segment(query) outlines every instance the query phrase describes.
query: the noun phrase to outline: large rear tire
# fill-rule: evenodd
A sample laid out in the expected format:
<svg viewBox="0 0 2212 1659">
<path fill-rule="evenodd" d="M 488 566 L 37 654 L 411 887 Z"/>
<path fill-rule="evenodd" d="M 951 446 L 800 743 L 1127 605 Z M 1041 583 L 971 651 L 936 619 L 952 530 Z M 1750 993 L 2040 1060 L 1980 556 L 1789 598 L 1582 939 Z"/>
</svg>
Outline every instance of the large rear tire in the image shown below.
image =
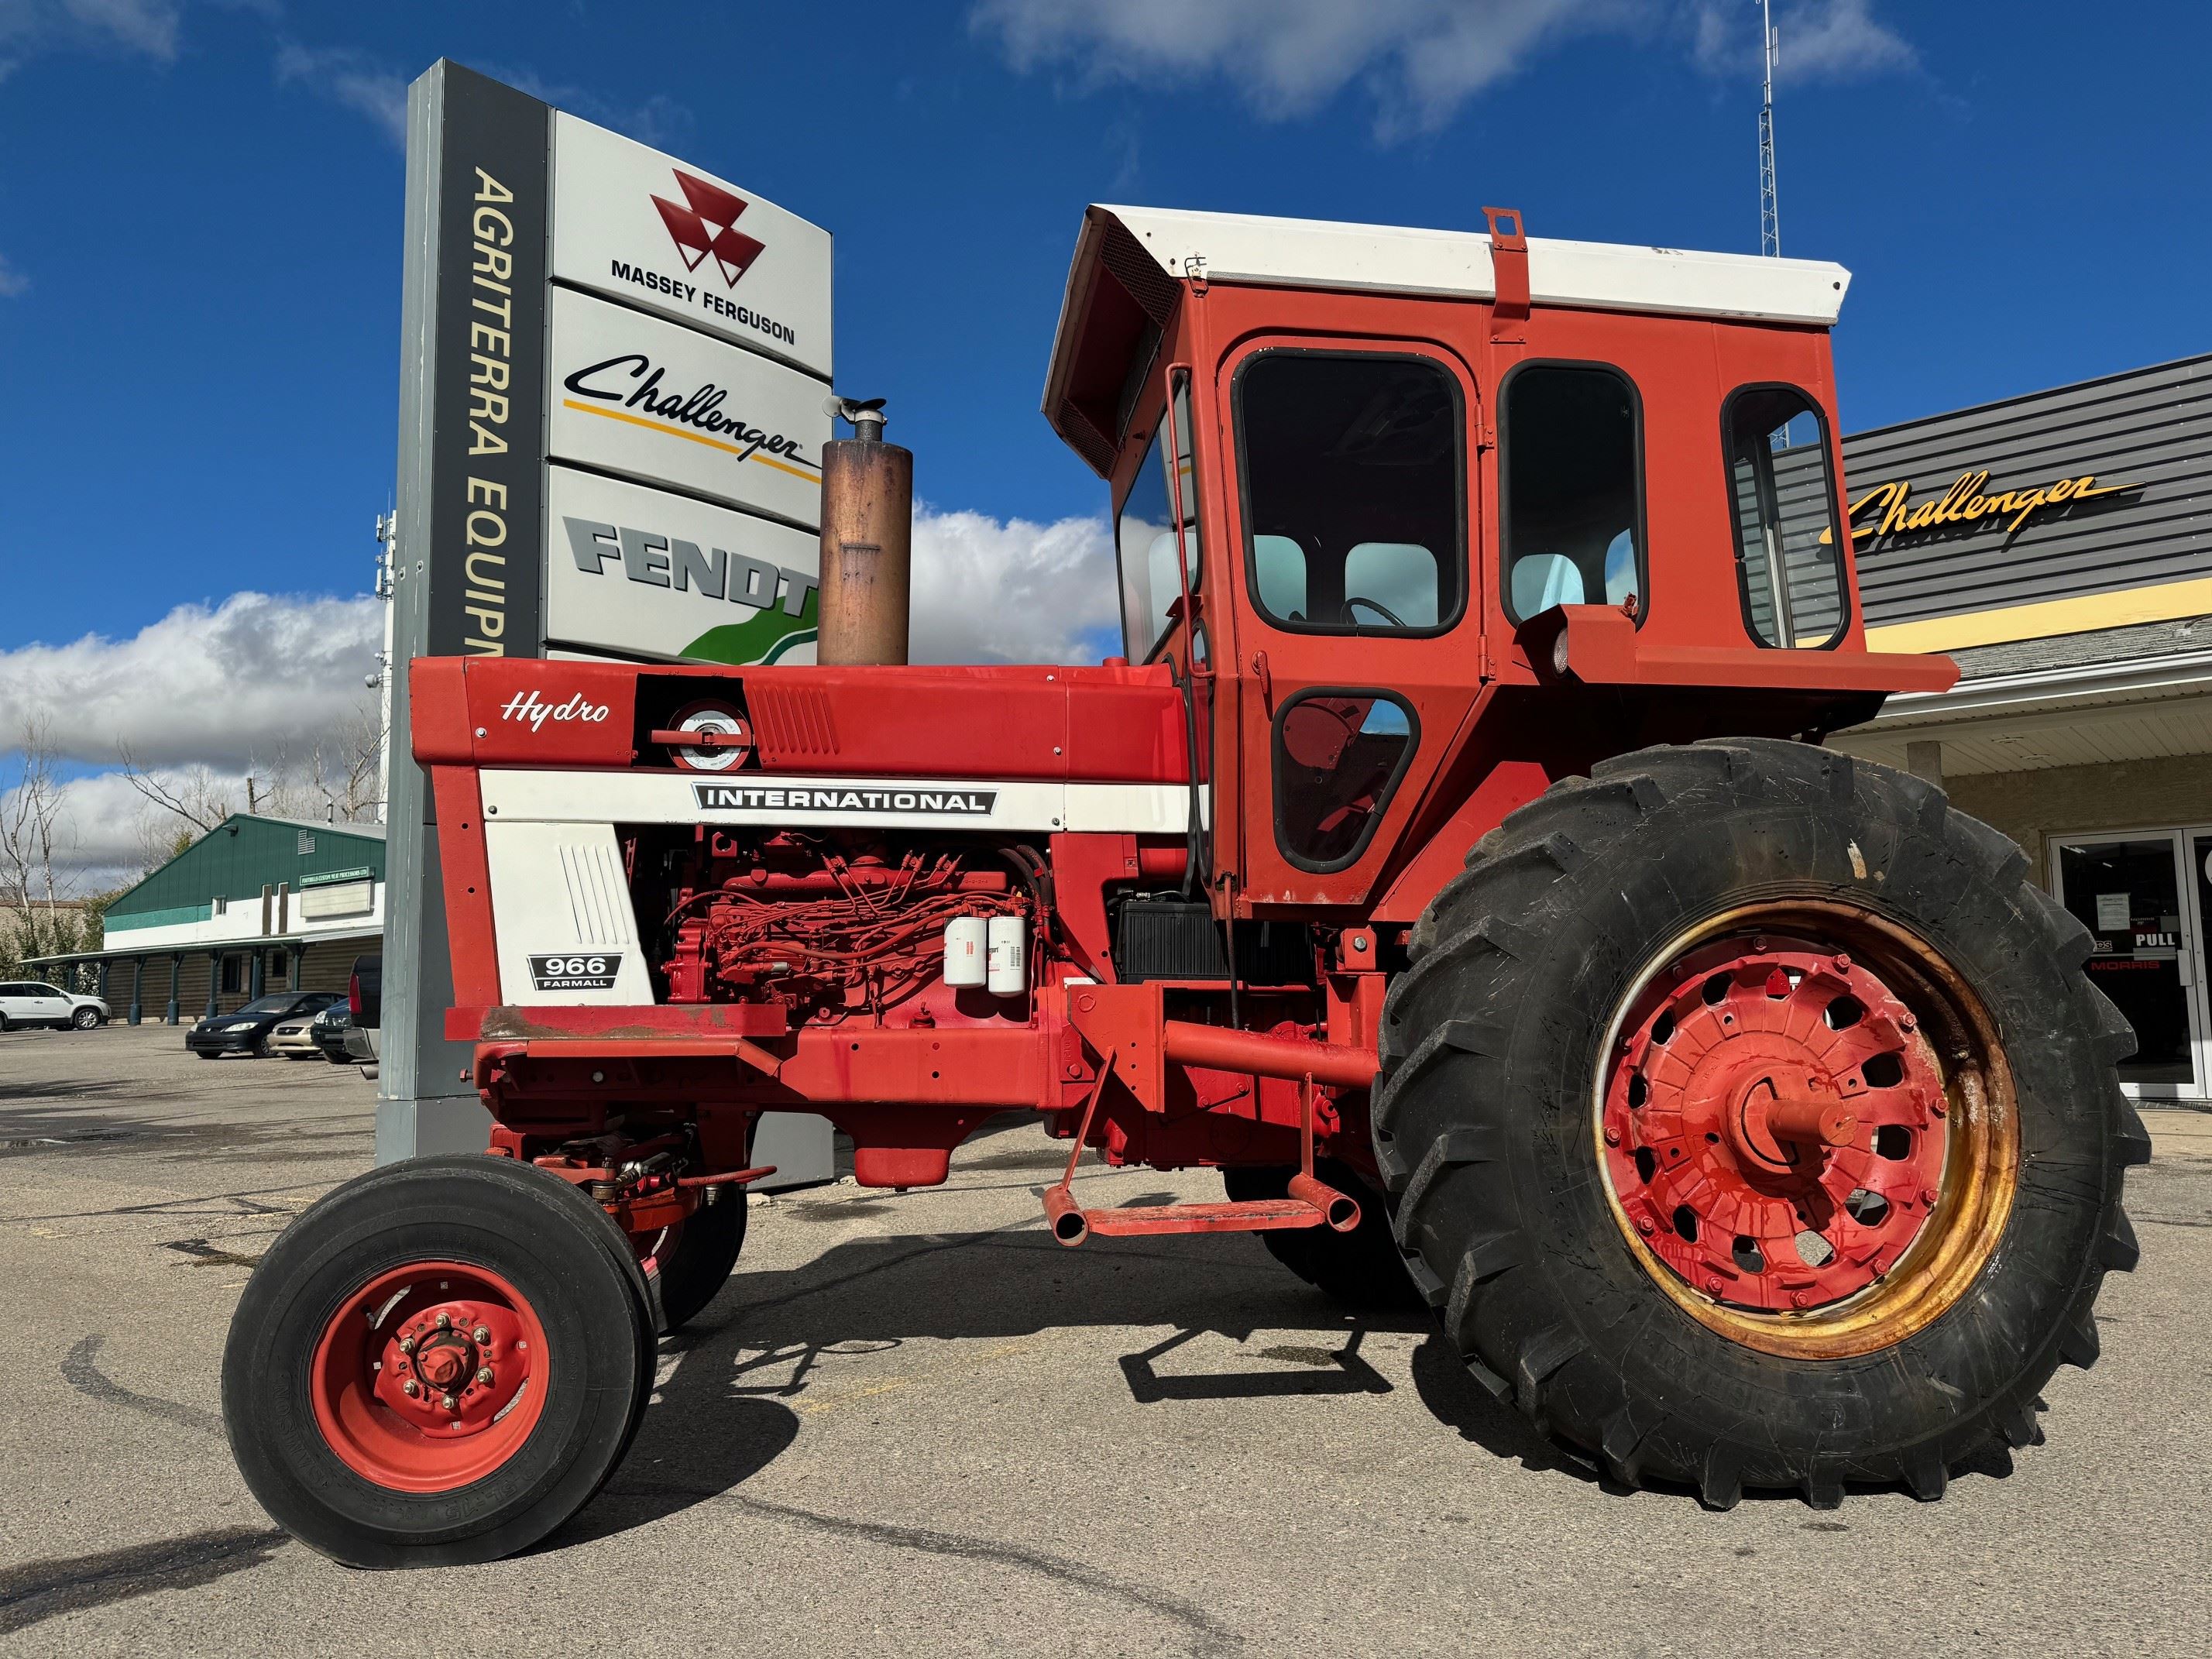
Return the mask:
<svg viewBox="0 0 2212 1659">
<path fill-rule="evenodd" d="M 1900 1484 L 1932 1500 L 1962 1462 L 2041 1440 L 2038 1392 L 2061 1361 L 2087 1367 L 2099 1352 L 2093 1305 L 2106 1271 L 2132 1267 L 2138 1252 L 2120 1204 L 2124 1165 L 2147 1160 L 2149 1145 L 2112 1072 L 2134 1036 L 2080 969 L 2090 941 L 2081 926 L 2031 884 L 2021 850 L 1920 780 L 1805 744 L 1747 739 L 1634 752 L 1557 786 L 1484 838 L 1413 932 L 1411 966 L 1389 991 L 1374 1120 L 1379 1164 L 1396 1200 L 1396 1235 L 1415 1279 L 1479 1382 L 1628 1485 L 1675 1480 L 1726 1508 L 1747 1488 L 1796 1489 L 1818 1507 L 1839 1502 L 1845 1483 Z"/>
<path fill-rule="evenodd" d="M 567 1182 L 514 1161 L 476 1155 L 416 1159 L 374 1170 L 336 1189 L 293 1222 L 258 1267 L 234 1317 L 222 1364 L 224 1421 L 241 1474 L 270 1516 L 306 1544 L 341 1561 L 363 1567 L 455 1565 L 495 1560 L 537 1542 L 586 1504 L 622 1459 L 650 1397 L 656 1350 L 641 1275 L 625 1237 L 602 1209 Z"/>
</svg>

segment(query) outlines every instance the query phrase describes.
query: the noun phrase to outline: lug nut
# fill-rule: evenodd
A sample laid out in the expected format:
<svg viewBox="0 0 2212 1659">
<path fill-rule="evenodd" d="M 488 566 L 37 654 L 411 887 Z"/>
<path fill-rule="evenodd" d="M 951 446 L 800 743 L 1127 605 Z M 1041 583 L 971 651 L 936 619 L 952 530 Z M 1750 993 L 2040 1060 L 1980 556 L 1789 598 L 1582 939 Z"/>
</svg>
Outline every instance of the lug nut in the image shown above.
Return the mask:
<svg viewBox="0 0 2212 1659">
<path fill-rule="evenodd" d="M 458 1411 L 458 1402 L 456 1397 L 451 1394 L 442 1395 L 441 1403 L 444 1409 L 450 1413 Z"/>
<path fill-rule="evenodd" d="M 1648 1236 L 1654 1232 L 1656 1224 L 1650 1217 L 1639 1217 L 1637 1220 L 1637 1225 L 1639 1232 Z"/>
<path fill-rule="evenodd" d="M 410 1398 L 418 1396 L 421 1391 L 419 1383 L 410 1377 L 404 1383 L 404 1392 Z"/>
<path fill-rule="evenodd" d="M 475 1327 L 471 1334 L 474 1341 L 480 1345 L 487 1343 L 491 1340 L 491 1333 L 489 1327 L 480 1324 Z"/>
<path fill-rule="evenodd" d="M 449 1314 L 441 1313 L 436 1318 L 436 1327 L 441 1331 L 451 1330 L 452 1320 Z"/>
<path fill-rule="evenodd" d="M 488 1366 L 478 1369 L 476 1379 L 480 1385 L 489 1386 L 494 1382 L 494 1371 Z"/>
<path fill-rule="evenodd" d="M 1617 1147 L 1620 1143 L 1621 1138 L 1619 1130 L 1609 1126 L 1604 1131 L 1603 1137 L 1605 1144 L 1610 1147 Z"/>
<path fill-rule="evenodd" d="M 398 1345 L 400 1352 L 404 1354 L 410 1355 L 415 1352 L 416 1345 L 415 1339 L 411 1337 L 402 1337 Z"/>
</svg>

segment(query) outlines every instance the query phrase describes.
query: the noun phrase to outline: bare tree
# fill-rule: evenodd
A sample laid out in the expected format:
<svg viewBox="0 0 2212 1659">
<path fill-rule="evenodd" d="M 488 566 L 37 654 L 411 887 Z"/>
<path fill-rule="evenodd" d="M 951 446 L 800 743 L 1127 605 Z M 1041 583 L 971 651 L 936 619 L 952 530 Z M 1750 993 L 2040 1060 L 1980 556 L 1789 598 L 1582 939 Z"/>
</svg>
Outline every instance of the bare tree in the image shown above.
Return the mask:
<svg viewBox="0 0 2212 1659">
<path fill-rule="evenodd" d="M 161 812 L 170 814 L 202 835 L 214 829 L 235 811 L 235 797 L 229 784 L 204 765 L 159 774 L 140 765 L 127 742 L 118 740 L 117 750 L 124 775 L 135 790 Z"/>
<path fill-rule="evenodd" d="M 0 957 L 11 962 L 81 947 L 80 906 L 67 894 L 70 882 L 57 872 L 57 854 L 68 852 L 62 786 L 56 775 L 58 754 L 45 717 L 35 715 L 24 721 L 20 736 L 21 775 L 15 785 L 0 797 L 0 910 L 6 912 L 0 931 Z"/>
<path fill-rule="evenodd" d="M 213 830 L 242 808 L 251 814 L 346 823 L 374 820 L 381 802 L 381 757 L 385 735 L 380 706 L 364 697 L 343 718 L 315 733 L 303 750 L 284 744 L 270 754 L 249 757 L 243 779 L 226 779 L 204 766 L 157 771 L 141 765 L 126 744 L 118 743 L 118 759 L 128 781 L 156 811 L 153 826 L 141 833 L 150 851 L 168 842 L 164 824 L 192 838 Z"/>
</svg>

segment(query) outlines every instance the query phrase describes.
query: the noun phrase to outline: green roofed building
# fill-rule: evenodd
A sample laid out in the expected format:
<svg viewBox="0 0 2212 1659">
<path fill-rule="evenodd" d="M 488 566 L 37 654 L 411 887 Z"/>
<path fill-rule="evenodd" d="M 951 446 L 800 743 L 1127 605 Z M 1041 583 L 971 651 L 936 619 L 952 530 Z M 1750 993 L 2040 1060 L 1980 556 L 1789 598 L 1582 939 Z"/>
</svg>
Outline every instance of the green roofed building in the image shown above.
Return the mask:
<svg viewBox="0 0 2212 1659">
<path fill-rule="evenodd" d="M 172 1023 L 230 1011 L 264 994 L 284 990 L 343 990 L 356 957 L 380 949 L 386 891 L 386 828 L 379 823 L 337 823 L 235 814 L 108 903 L 100 951 L 44 958 L 36 964 L 54 979 L 92 988 L 134 1024 L 149 1017 Z"/>
</svg>

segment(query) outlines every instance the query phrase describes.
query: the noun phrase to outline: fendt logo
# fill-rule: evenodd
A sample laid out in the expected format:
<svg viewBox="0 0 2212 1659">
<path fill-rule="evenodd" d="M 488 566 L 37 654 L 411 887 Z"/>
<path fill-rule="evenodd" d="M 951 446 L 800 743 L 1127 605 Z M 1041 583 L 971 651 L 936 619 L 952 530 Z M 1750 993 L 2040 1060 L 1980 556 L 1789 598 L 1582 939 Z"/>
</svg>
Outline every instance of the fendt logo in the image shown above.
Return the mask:
<svg viewBox="0 0 2212 1659">
<path fill-rule="evenodd" d="M 728 287 L 733 288 L 765 247 L 763 242 L 737 231 L 733 225 L 749 204 L 741 198 L 679 169 L 672 170 L 688 205 L 681 205 L 655 195 L 651 198 L 689 270 L 696 271 L 708 255 L 713 254 Z"/>
</svg>

